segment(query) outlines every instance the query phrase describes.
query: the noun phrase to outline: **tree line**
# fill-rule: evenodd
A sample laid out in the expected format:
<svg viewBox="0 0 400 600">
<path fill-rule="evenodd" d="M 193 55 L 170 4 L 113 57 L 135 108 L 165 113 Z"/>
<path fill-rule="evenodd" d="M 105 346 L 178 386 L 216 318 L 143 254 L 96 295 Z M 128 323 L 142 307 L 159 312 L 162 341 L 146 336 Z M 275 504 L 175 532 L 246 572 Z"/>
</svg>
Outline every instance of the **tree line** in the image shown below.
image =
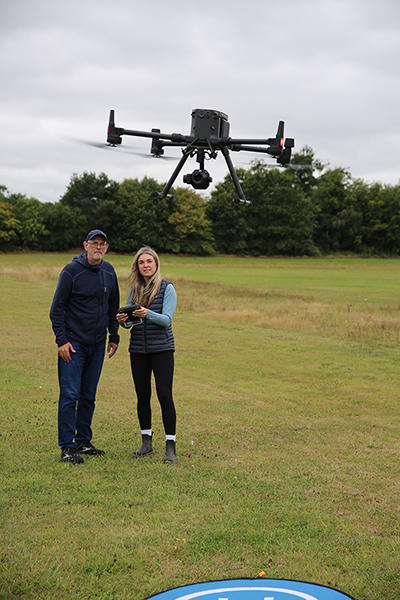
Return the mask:
<svg viewBox="0 0 400 600">
<path fill-rule="evenodd" d="M 354 179 L 346 168 L 329 169 L 315 158 L 311 148 L 305 147 L 292 158 L 293 169 L 272 169 L 262 161 L 256 161 L 247 169 L 238 169 L 237 173 L 246 196 L 253 203 L 249 206 L 235 202 L 235 190 L 229 174 L 205 199 L 190 188 L 176 187 L 168 197 L 159 196 L 164 185 L 151 178 L 126 179 L 120 183 L 112 180 L 104 173 L 73 174 L 64 195 L 56 203 L 45 203 L 18 193 L 13 193 L 0 185 L 0 251 L 26 249 L 46 251 L 63 251 L 80 247 L 89 229 L 100 228 L 107 232 L 113 252 L 131 253 L 142 245 L 151 245 L 160 252 L 204 255 L 215 253 L 262 255 L 315 255 L 340 252 L 384 256 L 400 254 L 400 185 L 369 184 L 359 179 Z"/>
</svg>

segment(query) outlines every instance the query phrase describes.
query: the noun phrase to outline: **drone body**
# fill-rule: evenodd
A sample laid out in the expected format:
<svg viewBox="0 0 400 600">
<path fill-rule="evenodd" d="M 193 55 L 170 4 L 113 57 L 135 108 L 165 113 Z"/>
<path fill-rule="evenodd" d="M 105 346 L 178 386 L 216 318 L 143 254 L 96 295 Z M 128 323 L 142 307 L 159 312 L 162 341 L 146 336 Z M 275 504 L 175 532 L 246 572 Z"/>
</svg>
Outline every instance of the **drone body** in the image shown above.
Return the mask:
<svg viewBox="0 0 400 600">
<path fill-rule="evenodd" d="M 205 158 L 215 159 L 219 150 L 223 154 L 238 195 L 238 201 L 247 204 L 251 204 L 245 197 L 228 151 L 246 151 L 266 153 L 275 158 L 280 166 L 285 166 L 289 164 L 294 143 L 294 138 L 284 138 L 284 122 L 280 120 L 276 136 L 272 138 L 262 139 L 237 139 L 229 137 L 229 131 L 230 127 L 227 114 L 219 111 L 208 109 L 192 109 L 191 134 L 186 136 L 178 133 L 166 134 L 157 129 L 152 129 L 151 132 L 131 130 L 115 126 L 114 110 L 110 110 L 107 138 L 108 144 L 115 146 L 121 144 L 123 135 L 152 138 L 150 153 L 156 157 L 162 157 L 164 153 L 164 147 L 182 147 L 182 156 L 170 178 L 161 192 L 162 197 L 167 195 L 187 159 L 196 156 L 196 160 L 199 164 L 199 168 L 190 173 L 183 176 L 183 181 L 196 189 L 206 189 L 213 179 L 204 167 Z"/>
</svg>

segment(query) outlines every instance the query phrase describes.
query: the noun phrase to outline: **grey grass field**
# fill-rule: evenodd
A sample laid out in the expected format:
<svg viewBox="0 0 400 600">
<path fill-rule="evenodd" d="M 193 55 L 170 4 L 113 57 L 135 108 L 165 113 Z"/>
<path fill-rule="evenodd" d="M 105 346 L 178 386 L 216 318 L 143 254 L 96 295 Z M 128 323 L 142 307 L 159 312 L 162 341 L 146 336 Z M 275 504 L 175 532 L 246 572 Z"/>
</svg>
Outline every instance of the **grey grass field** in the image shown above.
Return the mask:
<svg viewBox="0 0 400 600">
<path fill-rule="evenodd" d="M 115 357 L 105 361 L 94 419 L 94 443 L 106 451 L 105 457 L 88 457 L 83 465 L 60 464 L 56 432 L 58 391 L 55 344 L 48 313 L 60 269 L 74 254 L 18 253 L 0 255 L 1 309 L 1 505 L 2 530 L 0 599 L 80 600 L 95 599 L 139 600 L 168 588 L 198 581 L 236 577 L 265 577 L 306 580 L 337 588 L 359 600 L 398 600 L 400 596 L 399 458 L 400 340 L 400 259 L 319 258 L 305 259 L 161 256 L 162 274 L 174 282 L 179 297 L 174 323 L 177 350 L 174 393 L 178 417 L 177 464 L 162 465 L 164 442 L 159 405 L 153 396 L 155 456 L 143 460 L 133 459 L 131 453 L 140 440 L 128 357 L 128 332 L 121 330 L 121 345 Z M 119 277 L 123 303 L 132 256 L 109 255 Z"/>
</svg>

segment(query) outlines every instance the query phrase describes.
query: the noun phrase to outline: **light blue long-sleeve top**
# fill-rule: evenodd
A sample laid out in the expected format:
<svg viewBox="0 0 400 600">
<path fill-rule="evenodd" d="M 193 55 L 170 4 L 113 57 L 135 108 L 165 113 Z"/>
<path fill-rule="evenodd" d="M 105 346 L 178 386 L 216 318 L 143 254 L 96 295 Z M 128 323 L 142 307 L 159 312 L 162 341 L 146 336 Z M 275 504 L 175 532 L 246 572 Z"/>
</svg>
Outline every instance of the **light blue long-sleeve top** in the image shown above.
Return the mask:
<svg viewBox="0 0 400 600">
<path fill-rule="evenodd" d="M 165 328 L 171 325 L 177 302 L 177 297 L 176 292 L 172 283 L 169 283 L 165 289 L 162 309 L 162 313 L 158 313 L 148 309 L 148 312 L 145 318 L 151 322 L 153 322 L 158 325 Z M 127 321 L 124 323 L 119 323 L 125 328 L 129 328 L 133 325 L 134 321 Z M 133 302 L 131 294 L 128 294 L 127 301 L 127 306 L 132 305 Z"/>
</svg>

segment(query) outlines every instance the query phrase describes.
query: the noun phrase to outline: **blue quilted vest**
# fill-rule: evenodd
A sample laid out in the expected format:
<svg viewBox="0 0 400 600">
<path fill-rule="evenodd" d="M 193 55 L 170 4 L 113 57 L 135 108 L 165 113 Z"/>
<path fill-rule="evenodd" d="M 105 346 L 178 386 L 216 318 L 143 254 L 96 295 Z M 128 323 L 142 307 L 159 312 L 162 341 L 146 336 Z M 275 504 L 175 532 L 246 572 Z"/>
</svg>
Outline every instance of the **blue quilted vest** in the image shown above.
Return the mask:
<svg viewBox="0 0 400 600">
<path fill-rule="evenodd" d="M 130 339 L 129 352 L 142 354 L 163 352 L 169 350 L 175 350 L 174 339 L 171 325 L 166 328 L 144 319 L 142 324 L 132 327 Z M 161 314 L 162 310 L 165 290 L 170 281 L 163 279 L 160 286 L 160 290 L 150 306 L 148 308 L 153 311 Z"/>
</svg>

